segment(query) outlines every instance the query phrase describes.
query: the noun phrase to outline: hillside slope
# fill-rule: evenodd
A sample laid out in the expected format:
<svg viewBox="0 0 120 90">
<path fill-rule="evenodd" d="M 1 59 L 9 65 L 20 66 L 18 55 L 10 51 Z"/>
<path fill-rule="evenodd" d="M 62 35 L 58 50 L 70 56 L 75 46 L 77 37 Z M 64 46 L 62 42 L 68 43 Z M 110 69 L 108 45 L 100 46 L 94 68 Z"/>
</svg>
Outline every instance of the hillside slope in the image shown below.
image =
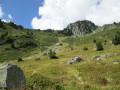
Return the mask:
<svg viewBox="0 0 120 90">
<path fill-rule="evenodd" d="M 48 90 L 52 89 L 61 90 L 80 90 L 78 89 L 87 90 L 85 89 L 92 90 L 119 90 L 120 88 L 120 45 L 114 45 L 112 44 L 112 40 L 119 31 L 120 33 L 120 26 L 116 26 L 115 28 L 107 28 L 101 32 L 95 33 L 81 37 L 74 37 L 74 38 L 70 36 L 59 37 L 59 42 L 63 44 L 60 46 L 55 46 L 56 50 L 56 56 L 59 58 L 50 60 L 48 59 L 48 55 L 43 57 L 37 56 L 27 59 L 23 62 L 11 61 L 12 63 L 16 64 L 21 67 L 24 72 L 26 76 L 27 82 L 27 89 L 31 89 L 33 85 L 36 89 L 40 88 L 41 89 Z M 82 62 L 74 63 L 70 65 L 65 65 L 68 61 L 69 60 L 74 57 L 78 57 L 82 58 Z M 101 41 L 104 49 L 103 51 L 97 51 L 96 48 L 96 44 L 94 41 L 95 39 L 97 43 L 98 42 Z M 84 50 L 84 46 L 88 48 L 88 51 Z"/>
<path fill-rule="evenodd" d="M 58 33 L 51 30 L 45 31 L 36 30 L 24 29 L 21 25 L 17 25 L 12 22 L 8 23 L 7 23 L 0 21 L 0 62 L 4 61 L 15 60 L 19 58 L 23 58 L 34 54 L 40 53 L 46 49 L 50 46 L 58 42 L 58 37 L 61 35 L 59 34 Z"/>
</svg>

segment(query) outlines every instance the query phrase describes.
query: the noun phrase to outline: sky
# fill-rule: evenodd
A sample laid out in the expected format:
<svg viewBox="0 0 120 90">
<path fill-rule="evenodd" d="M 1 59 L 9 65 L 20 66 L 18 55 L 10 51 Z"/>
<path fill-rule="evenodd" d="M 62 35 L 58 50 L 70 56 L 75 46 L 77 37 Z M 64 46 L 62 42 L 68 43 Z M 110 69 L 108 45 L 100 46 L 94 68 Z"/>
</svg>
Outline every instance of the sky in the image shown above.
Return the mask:
<svg viewBox="0 0 120 90">
<path fill-rule="evenodd" d="M 101 26 L 105 24 L 110 24 L 114 22 L 120 22 L 120 0 L 0 0 L 0 17 L 2 20 L 7 22 L 12 21 L 19 25 L 21 25 L 25 27 L 26 28 L 40 29 L 42 30 L 49 29 L 62 30 L 70 23 L 77 22 L 75 21 L 82 20 L 87 20 L 91 21 L 97 25 Z"/>
<path fill-rule="evenodd" d="M 31 23 L 33 18 L 37 16 L 37 17 L 39 16 L 38 13 L 39 7 L 43 5 L 44 0 L 0 0 L 0 18 L 5 21 L 10 22 L 8 21 L 12 21 L 17 24 L 20 25 L 24 26 L 26 28 L 32 28 Z"/>
</svg>

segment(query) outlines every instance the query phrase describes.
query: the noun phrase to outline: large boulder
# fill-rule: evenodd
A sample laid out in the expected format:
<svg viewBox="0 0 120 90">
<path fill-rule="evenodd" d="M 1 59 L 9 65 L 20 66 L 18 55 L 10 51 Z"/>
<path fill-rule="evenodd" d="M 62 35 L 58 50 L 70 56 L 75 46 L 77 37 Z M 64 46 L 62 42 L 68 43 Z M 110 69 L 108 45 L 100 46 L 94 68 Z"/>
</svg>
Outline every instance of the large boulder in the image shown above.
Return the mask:
<svg viewBox="0 0 120 90">
<path fill-rule="evenodd" d="M 6 62 L 2 64 L 0 64 L 0 88 L 3 89 L 24 89 L 26 86 L 26 81 L 23 71 L 16 65 Z"/>
<path fill-rule="evenodd" d="M 69 60 L 68 61 L 65 65 L 70 65 L 70 64 L 82 61 L 82 58 L 78 57 L 74 57 L 76 58 L 73 58 Z"/>
<path fill-rule="evenodd" d="M 56 43 L 56 46 L 62 46 L 62 43 Z"/>
</svg>

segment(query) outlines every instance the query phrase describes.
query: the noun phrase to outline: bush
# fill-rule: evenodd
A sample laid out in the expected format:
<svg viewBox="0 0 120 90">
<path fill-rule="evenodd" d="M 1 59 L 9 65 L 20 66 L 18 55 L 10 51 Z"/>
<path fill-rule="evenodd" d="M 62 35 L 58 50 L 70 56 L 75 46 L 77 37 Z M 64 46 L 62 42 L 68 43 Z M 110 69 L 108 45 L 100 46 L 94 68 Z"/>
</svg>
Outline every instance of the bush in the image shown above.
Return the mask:
<svg viewBox="0 0 120 90">
<path fill-rule="evenodd" d="M 86 47 L 85 46 L 83 50 L 87 51 L 89 49 Z"/>
<path fill-rule="evenodd" d="M 96 43 L 97 51 L 100 51 L 104 50 L 104 49 L 101 42 L 98 42 Z"/>
<path fill-rule="evenodd" d="M 94 38 L 93 43 L 96 43 L 96 40 Z"/>
<path fill-rule="evenodd" d="M 22 58 L 19 58 L 18 61 L 19 62 L 23 61 Z"/>
<path fill-rule="evenodd" d="M 35 60 L 40 60 L 40 58 L 36 58 Z"/>
<path fill-rule="evenodd" d="M 55 52 L 54 51 L 50 50 L 49 54 L 49 58 L 52 59 L 58 59 L 58 57 L 57 57 Z"/>
</svg>

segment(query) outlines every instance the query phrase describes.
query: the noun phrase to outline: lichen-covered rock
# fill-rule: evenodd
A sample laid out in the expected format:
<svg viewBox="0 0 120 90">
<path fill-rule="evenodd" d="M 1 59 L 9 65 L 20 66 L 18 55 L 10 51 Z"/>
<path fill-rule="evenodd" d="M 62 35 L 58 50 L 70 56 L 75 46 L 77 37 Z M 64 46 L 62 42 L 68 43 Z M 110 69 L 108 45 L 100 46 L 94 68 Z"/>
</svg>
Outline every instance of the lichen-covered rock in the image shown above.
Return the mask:
<svg viewBox="0 0 120 90">
<path fill-rule="evenodd" d="M 16 65 L 6 62 L 2 64 L 0 64 L 0 88 L 15 89 L 22 89 L 26 87 L 26 81 L 23 71 Z"/>
<path fill-rule="evenodd" d="M 72 58 L 71 60 L 67 60 L 69 61 L 64 65 L 70 65 L 70 64 L 82 61 L 82 58 L 78 57 L 74 57 L 76 58 Z"/>
</svg>

